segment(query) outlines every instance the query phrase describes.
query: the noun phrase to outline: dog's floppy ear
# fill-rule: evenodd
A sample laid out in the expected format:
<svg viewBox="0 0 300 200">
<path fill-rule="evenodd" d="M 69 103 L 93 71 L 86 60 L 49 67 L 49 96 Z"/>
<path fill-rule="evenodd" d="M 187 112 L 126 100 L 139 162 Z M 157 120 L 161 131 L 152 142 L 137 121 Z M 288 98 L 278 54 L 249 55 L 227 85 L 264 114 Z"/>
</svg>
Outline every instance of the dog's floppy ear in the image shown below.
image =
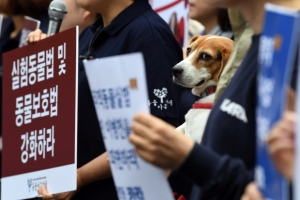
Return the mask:
<svg viewBox="0 0 300 200">
<path fill-rule="evenodd" d="M 199 35 L 195 35 L 197 36 L 193 36 L 190 41 L 189 44 L 191 44 L 195 41 L 201 36 Z"/>
<path fill-rule="evenodd" d="M 220 54 L 222 58 L 221 65 L 220 69 L 217 76 L 217 80 L 219 81 L 219 79 L 226 65 L 231 53 L 233 46 L 233 42 L 231 43 L 227 43 L 227 42 L 223 44 L 220 50 Z"/>
</svg>

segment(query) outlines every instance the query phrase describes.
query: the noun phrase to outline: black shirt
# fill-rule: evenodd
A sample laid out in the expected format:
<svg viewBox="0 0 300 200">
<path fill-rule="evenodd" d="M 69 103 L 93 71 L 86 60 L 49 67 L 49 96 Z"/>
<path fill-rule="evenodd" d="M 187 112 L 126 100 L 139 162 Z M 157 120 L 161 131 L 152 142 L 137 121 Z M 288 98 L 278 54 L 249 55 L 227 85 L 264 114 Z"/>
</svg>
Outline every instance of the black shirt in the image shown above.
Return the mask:
<svg viewBox="0 0 300 200">
<path fill-rule="evenodd" d="M 93 25 L 82 32 L 79 43 L 80 55 L 90 58 L 98 58 L 111 56 L 135 52 L 142 52 L 144 57 L 148 87 L 149 105 L 152 114 L 176 126 L 178 125 L 178 109 L 179 89 L 172 81 L 172 67 L 182 60 L 182 50 L 165 21 L 158 16 L 152 9 L 147 0 L 134 0 L 136 1 L 118 15 L 109 25 L 102 29 L 103 26 L 101 16 Z M 102 138 L 100 129 L 93 101 L 82 62 L 79 62 L 78 105 L 78 146 L 77 157 L 78 167 L 82 166 L 106 151 Z M 117 199 L 115 189 L 112 178 L 108 178 L 91 184 L 81 189 L 73 199 L 99 199 L 108 200 Z M 161 99 L 153 93 L 155 89 L 162 90 L 165 87 L 167 91 L 167 95 Z M 90 41 L 94 34 L 97 35 L 90 46 Z"/>
</svg>

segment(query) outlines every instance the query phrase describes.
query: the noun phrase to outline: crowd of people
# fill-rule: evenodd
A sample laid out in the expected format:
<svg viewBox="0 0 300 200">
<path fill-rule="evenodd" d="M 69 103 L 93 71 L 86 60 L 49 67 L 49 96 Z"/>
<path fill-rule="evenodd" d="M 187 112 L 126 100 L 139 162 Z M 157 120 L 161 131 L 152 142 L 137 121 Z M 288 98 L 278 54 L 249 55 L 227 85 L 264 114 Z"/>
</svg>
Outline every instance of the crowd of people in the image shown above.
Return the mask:
<svg viewBox="0 0 300 200">
<path fill-rule="evenodd" d="M 268 2 L 294 9 L 300 9 L 300 2 L 296 0 L 190 0 L 190 18 L 201 22 L 205 29 L 200 34 L 214 34 L 227 37 L 235 41 L 235 46 L 220 79 L 214 106 L 208 119 L 201 144 L 197 144 L 183 134 L 179 134 L 174 128 L 181 124 L 184 116 L 196 98 L 189 91 L 178 86 L 172 82 L 172 67 L 183 59 L 182 49 L 168 26 L 150 6 L 148 0 L 64 0 L 68 8 L 68 13 L 61 27 L 62 31 L 78 24 L 80 30 L 79 47 L 78 99 L 77 190 L 58 194 L 50 194 L 44 185 L 39 188 L 38 193 L 42 199 L 98 199 L 109 200 L 118 199 L 109 164 L 108 159 L 87 79 L 81 59 L 99 58 L 135 52 L 142 52 L 145 62 L 149 99 L 153 97 L 153 90 L 164 88 L 168 91 L 168 98 L 173 100 L 173 105 L 164 110 L 150 105 L 151 114 L 137 113 L 131 126 L 132 132 L 128 139 L 135 147 L 136 153 L 146 161 L 167 171 L 168 179 L 173 191 L 181 195 L 181 198 L 196 200 L 202 199 L 255 200 L 263 199 L 254 182 L 254 171 L 256 163 L 256 106 L 259 41 L 261 36 L 265 11 L 264 4 Z M 0 54 L 18 47 L 19 37 L 25 15 L 41 20 L 42 28 L 29 34 L 27 40 L 29 45 L 47 37 L 45 33 L 48 25 L 47 9 L 51 0 L 0 0 L 0 13 L 5 16 L 1 31 L 0 42 Z M 295 152 L 294 139 L 296 116 L 293 106 L 289 106 L 281 120 L 271 129 L 267 143 L 270 154 L 280 172 L 291 182 L 293 181 Z M 235 116 L 224 110 L 224 102 L 229 102 L 242 108 L 245 118 Z M 297 64 L 295 62 L 293 77 L 289 87 L 290 98 L 295 96 Z"/>
</svg>

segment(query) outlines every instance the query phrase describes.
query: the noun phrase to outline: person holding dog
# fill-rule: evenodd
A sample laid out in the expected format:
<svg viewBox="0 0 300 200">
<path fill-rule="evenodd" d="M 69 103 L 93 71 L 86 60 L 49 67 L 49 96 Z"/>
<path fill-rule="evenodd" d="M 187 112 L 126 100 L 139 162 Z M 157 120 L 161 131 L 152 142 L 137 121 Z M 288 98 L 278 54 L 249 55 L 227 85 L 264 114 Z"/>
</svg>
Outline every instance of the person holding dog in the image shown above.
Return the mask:
<svg viewBox="0 0 300 200">
<path fill-rule="evenodd" d="M 254 32 L 250 48 L 241 65 L 235 74 L 230 83 L 214 106 L 208 119 L 201 145 L 196 144 L 191 140 L 182 134 L 176 134 L 174 127 L 148 114 L 138 113 L 135 117 L 132 126 L 133 133 L 129 137 L 130 141 L 135 145 L 136 152 L 145 160 L 157 166 L 167 170 L 174 170 L 169 179 L 175 179 L 179 176 L 184 176 L 188 182 L 193 182 L 194 184 L 192 191 L 189 196 L 191 200 L 208 199 L 237 200 L 240 199 L 247 185 L 254 180 L 254 174 L 256 147 L 256 123 L 255 119 L 256 97 L 257 92 L 256 87 L 256 79 L 258 67 L 258 49 L 264 14 L 264 4 L 268 2 L 295 9 L 300 7 L 300 2 L 297 0 L 209 0 L 208 2 L 211 6 L 218 7 L 228 7 L 233 8 L 239 11 L 251 25 Z"/>
<path fill-rule="evenodd" d="M 178 126 L 178 111 L 179 89 L 172 81 L 172 66 L 182 60 L 182 50 L 167 24 L 152 9 L 147 0 L 76 0 L 77 4 L 81 7 L 93 13 L 98 13 L 101 15 L 92 26 L 89 27 L 82 32 L 79 39 L 79 45 L 80 59 L 91 59 L 136 52 L 142 52 L 144 57 L 148 85 L 150 110 L 152 114 L 175 126 Z M 82 62 L 79 62 L 78 105 L 78 148 L 77 159 L 78 165 L 77 176 L 78 186 L 76 191 L 53 195 L 49 193 L 44 185 L 38 190 L 44 199 L 95 199 L 112 200 L 117 199 L 116 190 L 111 175 L 109 163 L 107 161 L 107 157 L 91 94 Z M 165 100 L 172 100 L 172 105 L 168 105 L 161 110 L 160 104 L 153 104 L 159 100 L 154 91 L 163 90 L 167 92 Z M 39 29 L 28 36 L 28 42 L 36 42 L 46 37 Z"/>
</svg>

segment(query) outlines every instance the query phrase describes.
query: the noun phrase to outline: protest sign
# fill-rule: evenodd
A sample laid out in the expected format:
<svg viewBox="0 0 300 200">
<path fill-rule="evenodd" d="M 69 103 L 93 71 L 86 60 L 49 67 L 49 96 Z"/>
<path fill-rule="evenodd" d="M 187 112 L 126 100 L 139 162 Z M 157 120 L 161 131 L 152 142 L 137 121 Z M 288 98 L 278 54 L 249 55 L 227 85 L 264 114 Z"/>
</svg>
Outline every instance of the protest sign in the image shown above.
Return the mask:
<svg viewBox="0 0 300 200">
<path fill-rule="evenodd" d="M 154 10 L 168 23 L 177 40 L 182 47 L 185 47 L 187 43 L 188 33 L 188 16 L 189 8 L 188 1 L 186 0 L 150 0 L 149 2 Z"/>
<path fill-rule="evenodd" d="M 133 54 L 123 55 L 94 60 L 84 61 L 85 68 L 89 84 L 91 90 L 105 145 L 109 156 L 111 168 L 119 199 L 124 200 L 137 199 L 135 200 L 160 199 L 169 200 L 173 199 L 170 188 L 164 175 L 163 171 L 142 160 L 135 152 L 133 145 L 129 142 L 128 137 L 131 131 L 130 126 L 132 122 L 134 114 L 138 112 L 144 112 L 149 113 L 149 108 L 147 102 L 148 98 L 143 57 L 141 53 L 135 53 Z"/>
<path fill-rule="evenodd" d="M 1 197 L 6 200 L 31 198 L 37 196 L 37 190 L 41 184 L 46 185 L 50 193 L 56 193 L 68 191 L 76 189 L 76 146 L 77 124 L 77 73 L 78 26 L 50 37 L 39 42 L 8 52 L 3 55 L 3 116 L 2 121 L 3 127 L 2 136 L 3 136 Z"/>
<path fill-rule="evenodd" d="M 283 112 L 286 107 L 287 87 L 289 84 L 291 73 L 295 58 L 298 42 L 297 38 L 299 19 L 299 15 L 297 11 L 278 6 L 271 4 L 266 4 L 265 8 L 266 12 L 264 25 L 259 47 L 259 57 L 258 61 L 260 66 L 258 77 L 258 82 L 257 89 L 258 93 L 257 118 L 257 164 L 255 173 L 256 182 L 266 199 L 280 200 L 284 200 L 288 199 L 288 186 L 285 180 L 279 173 L 273 163 L 268 153 L 266 141 L 268 136 L 268 133 L 275 122 L 279 120 Z"/>
</svg>

